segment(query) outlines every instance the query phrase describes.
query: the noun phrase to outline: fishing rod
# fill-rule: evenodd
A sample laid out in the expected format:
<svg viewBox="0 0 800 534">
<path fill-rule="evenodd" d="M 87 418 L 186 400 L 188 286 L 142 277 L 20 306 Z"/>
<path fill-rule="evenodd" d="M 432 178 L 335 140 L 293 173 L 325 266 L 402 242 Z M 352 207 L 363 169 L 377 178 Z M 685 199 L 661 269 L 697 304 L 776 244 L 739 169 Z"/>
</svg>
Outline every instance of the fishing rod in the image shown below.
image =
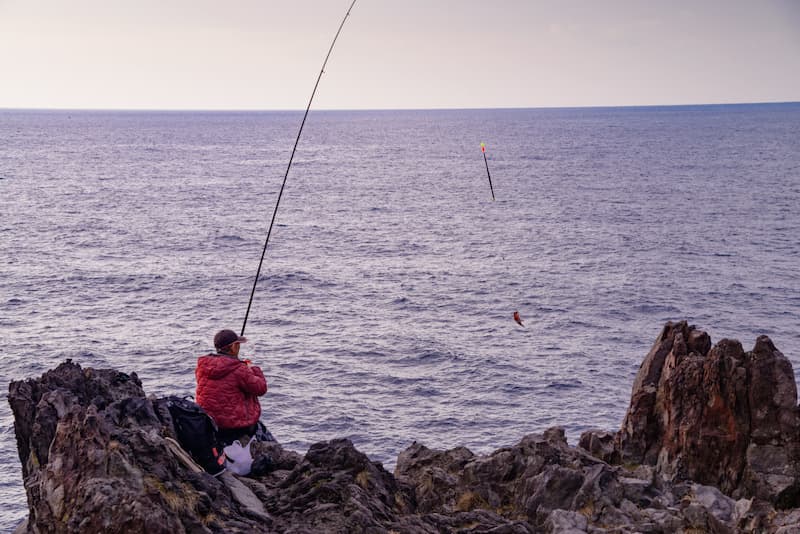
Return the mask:
<svg viewBox="0 0 800 534">
<path fill-rule="evenodd" d="M 485 143 L 481 142 L 480 146 L 485 164 L 489 183 L 493 201 L 495 201 L 495 197 L 494 193 L 490 174 L 489 170 L 488 161 L 486 157 L 486 150 Z"/>
<path fill-rule="evenodd" d="M 246 326 L 261 270 L 274 223 L 285 186 L 295 153 L 314 97 L 329 58 L 340 33 L 356 1 L 357 0 L 353 0 L 337 30 L 323 63 L 307 105 L 288 163 L 286 170 L 273 212 L 271 220 L 266 237 L 258 267 L 253 284 L 240 335 L 244 336 Z"/>
</svg>

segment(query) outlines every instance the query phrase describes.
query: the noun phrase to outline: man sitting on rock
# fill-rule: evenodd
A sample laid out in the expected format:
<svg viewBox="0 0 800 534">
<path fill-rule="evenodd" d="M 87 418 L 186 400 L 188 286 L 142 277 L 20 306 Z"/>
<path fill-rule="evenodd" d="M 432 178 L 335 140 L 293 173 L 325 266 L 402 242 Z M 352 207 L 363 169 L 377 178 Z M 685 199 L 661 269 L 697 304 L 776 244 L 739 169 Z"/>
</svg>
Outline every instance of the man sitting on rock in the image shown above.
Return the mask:
<svg viewBox="0 0 800 534">
<path fill-rule="evenodd" d="M 244 435 L 253 436 L 259 433 L 259 421 L 261 409 L 258 397 L 268 392 L 266 380 L 260 368 L 251 364 L 249 360 L 239 360 L 240 343 L 245 343 L 247 339 L 228 329 L 218 331 L 214 338 L 216 353 L 203 356 L 198 359 L 195 373 L 197 382 L 196 401 L 216 423 L 219 429 L 219 438 L 226 446 Z"/>
</svg>

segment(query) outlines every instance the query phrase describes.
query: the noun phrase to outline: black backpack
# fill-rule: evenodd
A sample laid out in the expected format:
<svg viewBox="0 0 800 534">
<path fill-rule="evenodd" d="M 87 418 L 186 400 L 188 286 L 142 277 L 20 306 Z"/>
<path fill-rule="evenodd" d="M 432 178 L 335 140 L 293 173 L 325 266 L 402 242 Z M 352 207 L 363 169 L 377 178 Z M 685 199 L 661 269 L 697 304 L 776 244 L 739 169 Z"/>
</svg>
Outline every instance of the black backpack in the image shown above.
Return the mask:
<svg viewBox="0 0 800 534">
<path fill-rule="evenodd" d="M 210 474 L 215 476 L 224 471 L 225 459 L 223 448 L 217 436 L 218 428 L 212 418 L 196 403 L 188 399 L 175 396 L 171 396 L 164 399 L 169 412 L 180 444 L 203 469 Z"/>
</svg>

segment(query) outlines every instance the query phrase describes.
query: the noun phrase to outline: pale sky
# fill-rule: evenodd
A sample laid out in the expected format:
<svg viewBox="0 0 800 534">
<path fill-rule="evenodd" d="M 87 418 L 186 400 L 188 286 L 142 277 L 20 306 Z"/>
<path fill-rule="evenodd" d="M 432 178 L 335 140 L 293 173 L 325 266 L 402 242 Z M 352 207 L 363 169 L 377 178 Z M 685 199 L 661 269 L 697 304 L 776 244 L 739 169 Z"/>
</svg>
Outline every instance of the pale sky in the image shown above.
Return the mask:
<svg viewBox="0 0 800 534">
<path fill-rule="evenodd" d="M 358 0 L 334 50 L 314 101 L 313 109 L 375 109 L 598 106 L 800 101 L 800 0 Z M 0 0 L 0 108 L 193 109 L 304 109 L 333 36 L 351 0 Z"/>
</svg>

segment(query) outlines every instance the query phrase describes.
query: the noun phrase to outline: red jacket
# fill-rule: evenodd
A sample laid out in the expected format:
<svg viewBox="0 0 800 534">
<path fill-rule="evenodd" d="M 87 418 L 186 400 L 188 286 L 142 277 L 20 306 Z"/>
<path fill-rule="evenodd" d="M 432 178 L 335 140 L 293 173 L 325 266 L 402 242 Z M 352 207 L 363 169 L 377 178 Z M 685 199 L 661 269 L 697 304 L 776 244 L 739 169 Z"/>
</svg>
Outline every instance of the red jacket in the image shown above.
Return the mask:
<svg viewBox="0 0 800 534">
<path fill-rule="evenodd" d="M 199 357 L 195 373 L 197 382 L 196 401 L 212 418 L 220 429 L 240 428 L 252 425 L 259 420 L 261 412 L 258 396 L 264 395 L 267 390 L 266 380 L 260 368 L 255 366 L 249 366 L 243 361 L 233 356 L 214 354 Z"/>
</svg>

